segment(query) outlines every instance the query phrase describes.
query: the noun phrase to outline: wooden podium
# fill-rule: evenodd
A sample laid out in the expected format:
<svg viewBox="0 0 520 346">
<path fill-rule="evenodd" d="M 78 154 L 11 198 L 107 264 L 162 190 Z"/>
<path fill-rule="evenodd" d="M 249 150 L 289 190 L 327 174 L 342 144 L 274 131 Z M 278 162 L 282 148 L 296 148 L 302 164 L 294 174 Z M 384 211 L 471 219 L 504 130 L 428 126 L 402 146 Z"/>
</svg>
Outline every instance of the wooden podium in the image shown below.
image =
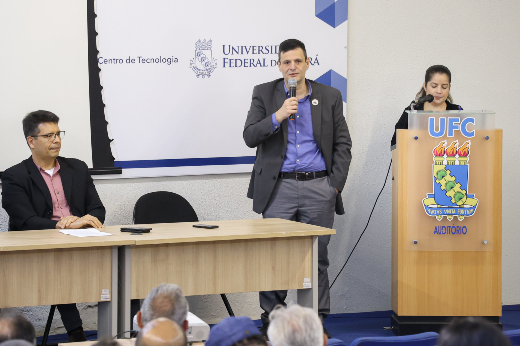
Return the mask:
<svg viewBox="0 0 520 346">
<path fill-rule="evenodd" d="M 397 130 L 397 145 L 392 154 L 392 311 L 391 323 L 395 335 L 407 335 L 430 331 L 438 331 L 456 316 L 483 316 L 497 325 L 502 312 L 501 286 L 502 168 L 502 130 L 494 129 L 494 112 L 449 111 L 444 113 L 422 112 L 409 112 L 409 130 Z M 445 128 L 441 137 L 443 124 Z"/>
</svg>

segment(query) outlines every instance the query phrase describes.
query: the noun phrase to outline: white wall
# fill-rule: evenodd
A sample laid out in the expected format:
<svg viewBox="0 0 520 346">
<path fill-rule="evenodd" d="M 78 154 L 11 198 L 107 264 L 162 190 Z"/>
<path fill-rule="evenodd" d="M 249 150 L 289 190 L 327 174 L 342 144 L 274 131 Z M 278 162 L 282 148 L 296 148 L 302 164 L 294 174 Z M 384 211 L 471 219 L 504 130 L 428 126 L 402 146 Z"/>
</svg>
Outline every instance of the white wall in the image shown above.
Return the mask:
<svg viewBox="0 0 520 346">
<path fill-rule="evenodd" d="M 333 280 L 363 229 L 375 199 L 383 184 L 391 156 L 389 145 L 394 125 L 421 85 L 426 67 L 435 64 L 444 64 L 452 70 L 452 90 L 455 102 L 467 109 L 491 109 L 497 112 L 496 127 L 504 129 L 503 195 L 503 304 L 520 304 L 520 274 L 520 253 L 517 249 L 520 239 L 517 229 L 520 219 L 516 204 L 520 193 L 520 184 L 514 179 L 519 169 L 519 116 L 513 101 L 520 92 L 520 42 L 517 37 L 520 30 L 520 2 L 513 0 L 492 3 L 480 1 L 440 1 L 436 2 L 414 1 L 351 0 L 349 4 L 348 41 L 348 98 L 347 119 L 353 140 L 353 161 L 344 194 L 347 215 L 336 217 L 334 228 L 338 231 L 329 247 L 331 264 L 329 276 Z M 192 204 L 202 220 L 239 219 L 260 217 L 251 211 L 252 202 L 245 197 L 249 174 L 104 181 L 96 181 L 97 189 L 107 209 L 107 225 L 131 223 L 133 205 L 140 195 L 155 190 L 169 190 L 185 196 Z M 389 181 L 377 205 L 368 228 L 348 264 L 331 291 L 332 313 L 390 310 L 391 201 Z M 226 316 L 226 312 L 219 296 L 203 296 L 189 298 L 193 312 L 213 323 Z M 230 300 L 235 312 L 258 319 L 260 311 L 256 294 L 232 294 Z M 5 230 L 6 213 L 0 209 L 0 227 Z M 34 312 L 33 320 L 40 320 L 46 311 Z M 87 318 L 87 328 L 96 329 L 93 318 Z M 295 299 L 292 292 L 288 299 Z"/>
</svg>

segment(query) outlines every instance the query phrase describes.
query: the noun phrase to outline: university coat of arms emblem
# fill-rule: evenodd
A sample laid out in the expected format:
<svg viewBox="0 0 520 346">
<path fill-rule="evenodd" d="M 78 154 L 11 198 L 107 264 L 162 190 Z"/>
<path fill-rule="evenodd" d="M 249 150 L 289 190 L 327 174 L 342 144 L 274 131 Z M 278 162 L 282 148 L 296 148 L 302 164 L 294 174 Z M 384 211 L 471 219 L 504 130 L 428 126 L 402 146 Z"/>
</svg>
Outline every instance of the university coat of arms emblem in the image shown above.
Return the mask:
<svg viewBox="0 0 520 346">
<path fill-rule="evenodd" d="M 472 216 L 475 212 L 478 205 L 478 201 L 473 194 L 468 194 L 469 168 L 468 162 L 470 151 L 471 141 L 469 140 L 459 147 L 458 140 L 453 142 L 446 149 L 447 141 L 440 142 L 438 146 L 433 149 L 433 194 L 427 194 L 427 196 L 423 201 L 423 205 L 426 213 L 440 221 L 445 215 L 449 222 L 456 216 L 460 222 L 466 217 Z"/>
<path fill-rule="evenodd" d="M 198 40 L 195 45 L 195 58 L 190 61 L 190 66 L 192 70 L 196 73 L 197 78 L 201 76 L 204 78 L 207 76 L 209 78 L 217 66 L 217 60 L 212 58 L 212 41 L 211 39 L 208 41 L 204 40 L 202 41 Z"/>
</svg>

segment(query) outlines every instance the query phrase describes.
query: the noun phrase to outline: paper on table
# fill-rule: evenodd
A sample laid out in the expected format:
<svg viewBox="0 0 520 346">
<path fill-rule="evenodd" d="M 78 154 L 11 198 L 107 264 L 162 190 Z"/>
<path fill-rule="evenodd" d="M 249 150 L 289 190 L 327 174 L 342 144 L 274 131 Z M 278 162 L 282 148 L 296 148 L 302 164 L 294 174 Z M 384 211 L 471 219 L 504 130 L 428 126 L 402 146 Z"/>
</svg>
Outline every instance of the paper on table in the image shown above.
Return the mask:
<svg viewBox="0 0 520 346">
<path fill-rule="evenodd" d="M 61 233 L 78 237 L 83 237 L 104 236 L 109 236 L 114 234 L 98 231 L 97 229 L 93 228 L 88 228 L 86 229 L 73 229 L 75 230 L 69 229 L 64 229 L 60 230 L 60 234 Z"/>
</svg>

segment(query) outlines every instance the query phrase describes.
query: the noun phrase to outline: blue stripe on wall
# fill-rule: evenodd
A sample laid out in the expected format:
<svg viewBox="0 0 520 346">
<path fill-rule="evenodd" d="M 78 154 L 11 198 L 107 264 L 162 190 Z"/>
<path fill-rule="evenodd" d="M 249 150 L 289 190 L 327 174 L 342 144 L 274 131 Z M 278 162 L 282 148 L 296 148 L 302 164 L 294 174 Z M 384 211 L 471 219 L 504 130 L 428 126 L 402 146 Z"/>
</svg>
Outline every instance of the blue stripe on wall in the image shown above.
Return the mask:
<svg viewBox="0 0 520 346">
<path fill-rule="evenodd" d="M 227 165 L 249 164 L 253 164 L 255 160 L 255 156 L 244 156 L 242 157 L 224 157 L 202 158 L 173 159 L 155 160 L 146 160 L 124 161 L 115 161 L 115 166 L 125 169 L 138 168 L 148 168 L 171 167 L 200 166 Z"/>
</svg>

